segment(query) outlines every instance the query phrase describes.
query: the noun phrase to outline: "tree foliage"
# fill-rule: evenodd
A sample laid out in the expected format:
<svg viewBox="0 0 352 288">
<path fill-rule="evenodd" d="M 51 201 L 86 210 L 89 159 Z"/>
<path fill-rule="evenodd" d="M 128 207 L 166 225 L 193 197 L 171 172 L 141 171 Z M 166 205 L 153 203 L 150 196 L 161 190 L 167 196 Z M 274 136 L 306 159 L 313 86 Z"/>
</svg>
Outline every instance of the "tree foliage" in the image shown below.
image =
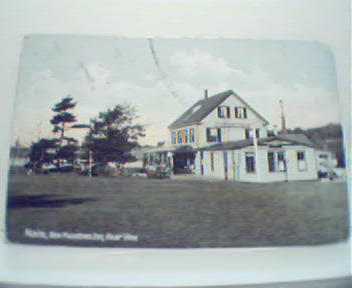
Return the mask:
<svg viewBox="0 0 352 288">
<path fill-rule="evenodd" d="M 56 104 L 55 105 L 52 109 L 52 111 L 56 113 L 50 122 L 54 125 L 53 132 L 56 133 L 60 132 L 60 138 L 63 138 L 65 135 L 66 123 L 72 123 L 76 122 L 76 117 L 71 113 L 66 111 L 72 109 L 77 105 L 74 101 L 73 103 L 73 98 L 68 96 L 68 97 L 62 99 L 62 101 Z"/>
<path fill-rule="evenodd" d="M 321 140 L 342 138 L 342 128 L 340 124 L 330 123 L 330 124 L 320 127 L 319 127 L 304 129 L 297 127 L 294 129 L 288 129 L 289 134 L 290 133 L 297 134 L 304 134 L 308 137 L 309 137 L 313 140 L 321 141 Z"/>
<path fill-rule="evenodd" d="M 68 96 L 62 99 L 59 103 L 55 104 L 52 110 L 55 114 L 49 122 L 54 126 L 53 131 L 55 133 L 60 133 L 60 137 L 56 139 L 60 144 L 56 150 L 56 154 L 54 158 L 58 167 L 60 167 L 61 162 L 64 160 L 70 163 L 76 160 L 76 152 L 80 149 L 77 145 L 78 141 L 73 138 L 64 136 L 67 129 L 72 128 L 73 125 L 70 127 L 67 126 L 68 123 L 72 123 L 76 122 L 76 118 L 74 114 L 67 111 L 73 109 L 77 103 L 73 101 L 73 97 Z"/>
<path fill-rule="evenodd" d="M 144 137 L 144 128 L 142 125 L 134 124 L 134 122 L 137 117 L 135 109 L 128 105 L 116 105 L 113 109 L 109 109 L 105 112 L 101 112 L 97 118 L 91 120 L 91 128 L 85 140 L 85 147 L 91 151 L 92 151 L 93 157 L 96 162 L 103 163 L 111 162 L 123 163 L 134 160 L 134 158 L 130 152 L 130 151 L 139 144 L 137 142 L 140 137 Z"/>
<path fill-rule="evenodd" d="M 69 96 L 66 96 L 68 97 L 62 99 L 62 101 L 56 104 L 55 105 L 52 109 L 52 111 L 60 113 L 69 109 L 73 109 L 76 105 L 76 104 L 77 103 L 73 102 L 73 98 Z"/>
<path fill-rule="evenodd" d="M 59 147 L 57 139 L 47 139 L 43 138 L 31 144 L 29 156 L 30 162 L 34 163 L 38 163 L 40 165 L 45 163 L 49 163 L 53 162 L 56 156 L 56 151 Z"/>
<path fill-rule="evenodd" d="M 303 129 L 298 127 L 292 130 L 288 130 L 289 133 L 299 134 L 303 134 L 307 136 L 314 143 L 322 149 L 326 149 L 334 152 L 337 158 L 338 162 L 338 167 L 345 167 L 345 157 L 343 143 L 343 134 L 341 124 L 331 123 L 330 124 L 320 127 L 311 128 L 307 129 Z"/>
<path fill-rule="evenodd" d="M 74 162 L 76 159 L 77 158 L 76 153 L 79 149 L 80 148 L 76 145 L 72 144 L 68 144 L 59 148 L 56 153 L 55 158 L 55 159 L 60 160 L 64 159 L 70 163 Z"/>
</svg>

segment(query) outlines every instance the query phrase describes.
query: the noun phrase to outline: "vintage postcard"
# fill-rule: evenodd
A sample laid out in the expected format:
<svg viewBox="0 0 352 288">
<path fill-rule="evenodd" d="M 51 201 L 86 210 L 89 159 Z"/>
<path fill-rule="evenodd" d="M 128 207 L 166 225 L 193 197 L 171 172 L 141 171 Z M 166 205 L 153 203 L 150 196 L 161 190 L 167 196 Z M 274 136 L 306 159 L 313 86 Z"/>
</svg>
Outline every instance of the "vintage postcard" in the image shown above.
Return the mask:
<svg viewBox="0 0 352 288">
<path fill-rule="evenodd" d="M 339 242 L 347 239 L 349 227 L 345 162 L 334 57 L 327 47 L 315 42 L 180 38 L 127 38 L 65 35 L 27 35 L 23 43 L 17 87 L 17 95 L 10 160 L 7 218 L 7 236 L 10 242 L 28 244 L 107 247 L 169 248 L 203 248 L 314 245 Z"/>
</svg>

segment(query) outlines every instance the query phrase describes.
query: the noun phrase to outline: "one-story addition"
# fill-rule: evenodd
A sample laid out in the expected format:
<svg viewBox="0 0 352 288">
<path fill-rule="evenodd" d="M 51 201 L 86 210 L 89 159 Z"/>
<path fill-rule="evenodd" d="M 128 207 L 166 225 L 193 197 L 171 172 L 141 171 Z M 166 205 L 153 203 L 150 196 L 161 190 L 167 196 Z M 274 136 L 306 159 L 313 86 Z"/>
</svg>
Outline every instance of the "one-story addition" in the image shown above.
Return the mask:
<svg viewBox="0 0 352 288">
<path fill-rule="evenodd" d="M 282 133 L 268 137 L 267 127 L 269 123 L 266 119 L 232 90 L 229 90 L 209 97 L 206 92 L 205 97 L 194 104 L 169 126 L 171 141 L 167 145 L 153 149 L 146 154 L 148 164 L 155 162 L 172 166 L 175 173 L 193 173 L 207 177 L 236 181 L 257 182 L 312 180 L 318 179 L 318 168 L 317 154 L 320 150 L 304 134 L 288 134 Z"/>
</svg>

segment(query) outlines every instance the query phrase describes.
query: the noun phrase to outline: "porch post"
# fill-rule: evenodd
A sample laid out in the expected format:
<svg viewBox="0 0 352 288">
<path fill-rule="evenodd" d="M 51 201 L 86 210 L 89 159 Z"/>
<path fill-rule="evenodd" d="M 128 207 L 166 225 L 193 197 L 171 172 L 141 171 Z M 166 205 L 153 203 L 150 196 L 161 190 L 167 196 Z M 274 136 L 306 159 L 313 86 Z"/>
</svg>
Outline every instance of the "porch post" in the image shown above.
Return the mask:
<svg viewBox="0 0 352 288">
<path fill-rule="evenodd" d="M 254 128 L 252 128 L 253 138 L 253 142 L 255 153 L 255 167 L 256 177 L 259 182 L 260 180 L 260 171 L 259 166 L 258 147 L 258 143 L 256 135 L 256 129 Z"/>
</svg>

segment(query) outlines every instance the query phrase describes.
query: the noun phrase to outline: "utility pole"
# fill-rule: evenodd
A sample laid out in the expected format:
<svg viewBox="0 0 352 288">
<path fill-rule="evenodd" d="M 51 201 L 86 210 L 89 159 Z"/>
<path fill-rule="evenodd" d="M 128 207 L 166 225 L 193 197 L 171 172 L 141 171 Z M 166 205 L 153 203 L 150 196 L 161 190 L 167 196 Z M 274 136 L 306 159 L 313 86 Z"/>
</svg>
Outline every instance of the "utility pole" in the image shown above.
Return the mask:
<svg viewBox="0 0 352 288">
<path fill-rule="evenodd" d="M 255 162 L 255 172 L 258 180 L 259 182 L 260 178 L 259 171 L 260 171 L 259 167 L 259 163 L 258 146 L 258 142 L 256 134 L 256 128 L 252 128 L 253 143 L 255 152 L 255 158 L 254 156 Z"/>
</svg>

